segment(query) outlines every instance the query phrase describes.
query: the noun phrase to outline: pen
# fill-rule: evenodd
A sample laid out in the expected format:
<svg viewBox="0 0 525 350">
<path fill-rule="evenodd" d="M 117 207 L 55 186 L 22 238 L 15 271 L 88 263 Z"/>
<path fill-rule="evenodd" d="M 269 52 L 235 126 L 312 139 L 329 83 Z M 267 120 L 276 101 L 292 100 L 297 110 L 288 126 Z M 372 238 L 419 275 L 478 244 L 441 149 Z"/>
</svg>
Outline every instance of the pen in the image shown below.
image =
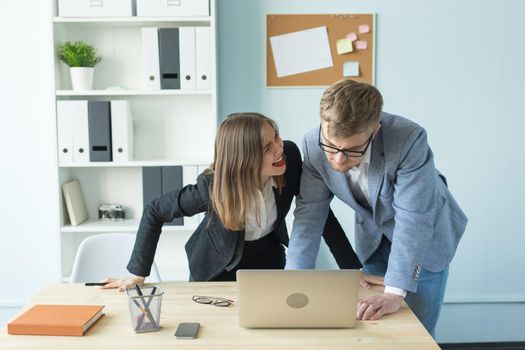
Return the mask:
<svg viewBox="0 0 525 350">
<path fill-rule="evenodd" d="M 140 329 L 142 325 L 143 319 L 144 321 L 144 316 L 148 317 L 147 316 L 144 309 L 141 308 L 140 305 L 137 304 L 137 306 L 144 312 L 140 315 L 139 316 L 137 322 L 137 329 Z M 149 309 L 149 306 L 151 302 L 152 301 L 157 287 L 153 287 L 153 288 L 147 302 L 146 301 L 145 307 Z"/>
<path fill-rule="evenodd" d="M 109 283 L 110 282 L 89 282 L 85 283 L 85 286 L 103 286 Z"/>
<path fill-rule="evenodd" d="M 138 316 L 137 323 L 135 330 L 139 330 L 141 328 L 144 317 L 146 317 L 149 321 L 150 317 L 146 314 L 146 310 L 141 306 L 137 300 L 133 299 L 132 300 L 133 302 L 141 312 L 141 315 Z"/>
<path fill-rule="evenodd" d="M 142 302 L 142 304 L 146 313 L 146 315 L 150 320 L 150 321 L 156 329 L 157 328 L 157 324 L 152 314 L 140 288 L 138 285 L 135 285 L 135 288 Z"/>
</svg>

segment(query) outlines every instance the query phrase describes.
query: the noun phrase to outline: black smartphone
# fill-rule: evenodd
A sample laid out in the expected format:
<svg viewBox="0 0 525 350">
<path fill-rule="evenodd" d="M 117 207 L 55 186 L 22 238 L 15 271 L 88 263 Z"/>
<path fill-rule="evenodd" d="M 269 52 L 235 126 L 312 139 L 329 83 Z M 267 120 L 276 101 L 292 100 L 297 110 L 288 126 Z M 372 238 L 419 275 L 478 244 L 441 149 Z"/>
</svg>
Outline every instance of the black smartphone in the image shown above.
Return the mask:
<svg viewBox="0 0 525 350">
<path fill-rule="evenodd" d="M 183 322 L 178 325 L 178 326 L 176 330 L 175 335 L 176 338 L 187 339 L 192 339 L 196 338 L 200 327 L 200 323 L 187 323 Z"/>
</svg>

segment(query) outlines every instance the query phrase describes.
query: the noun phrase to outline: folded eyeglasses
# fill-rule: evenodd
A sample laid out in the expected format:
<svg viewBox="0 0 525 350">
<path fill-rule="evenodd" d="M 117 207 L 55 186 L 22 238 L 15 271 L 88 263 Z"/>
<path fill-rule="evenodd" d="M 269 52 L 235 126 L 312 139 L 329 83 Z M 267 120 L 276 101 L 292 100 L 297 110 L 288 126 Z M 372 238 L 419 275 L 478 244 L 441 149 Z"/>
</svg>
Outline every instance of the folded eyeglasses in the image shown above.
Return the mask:
<svg viewBox="0 0 525 350">
<path fill-rule="evenodd" d="M 218 297 L 214 297 L 204 296 L 194 295 L 192 298 L 193 301 L 202 304 L 209 304 L 220 307 L 228 307 L 232 305 L 234 301 L 232 300 L 227 299 Z"/>
</svg>

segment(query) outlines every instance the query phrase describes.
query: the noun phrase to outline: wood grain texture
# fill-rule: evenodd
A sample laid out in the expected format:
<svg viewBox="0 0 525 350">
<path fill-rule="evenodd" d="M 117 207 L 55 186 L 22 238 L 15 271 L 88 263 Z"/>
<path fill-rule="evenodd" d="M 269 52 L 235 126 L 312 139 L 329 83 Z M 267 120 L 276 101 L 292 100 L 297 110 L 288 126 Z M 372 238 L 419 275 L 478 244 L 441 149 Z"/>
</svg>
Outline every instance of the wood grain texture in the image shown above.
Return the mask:
<svg viewBox="0 0 525 350">
<path fill-rule="evenodd" d="M 83 337 L 36 336 L 8 335 L 5 328 L 0 332 L 0 343 L 2 348 L 19 350 L 24 349 L 95 349 L 99 350 L 124 348 L 128 350 L 163 349 L 248 349 L 252 350 L 265 349 L 317 349 L 377 349 L 422 350 L 439 348 L 408 307 L 404 305 L 398 313 L 386 316 L 377 321 L 359 321 L 355 329 L 244 329 L 238 326 L 237 305 L 226 308 L 196 303 L 191 300 L 193 295 L 202 295 L 220 297 L 236 300 L 236 284 L 232 282 L 206 282 L 200 283 L 174 282 L 160 284 L 164 292 L 160 322 L 161 330 L 157 332 L 137 334 L 132 330 L 126 294 L 115 290 L 104 290 L 94 287 L 86 287 L 82 284 L 69 284 L 49 285 L 41 291 L 21 313 L 32 305 L 45 303 L 107 305 L 104 309 L 106 315 Z M 180 322 L 198 322 L 202 325 L 197 339 L 191 340 L 175 339 L 174 331 Z M 380 288 L 370 291 L 361 289 L 360 296 L 380 292 Z"/>
</svg>

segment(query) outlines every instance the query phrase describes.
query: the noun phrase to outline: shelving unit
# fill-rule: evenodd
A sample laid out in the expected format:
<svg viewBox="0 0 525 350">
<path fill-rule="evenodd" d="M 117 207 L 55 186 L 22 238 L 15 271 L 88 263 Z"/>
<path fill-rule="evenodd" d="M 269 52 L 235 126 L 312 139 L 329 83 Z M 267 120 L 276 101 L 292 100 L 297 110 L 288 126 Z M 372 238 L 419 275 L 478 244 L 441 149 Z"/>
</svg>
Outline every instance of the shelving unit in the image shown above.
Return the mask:
<svg viewBox="0 0 525 350">
<path fill-rule="evenodd" d="M 66 100 L 88 100 L 93 101 L 128 100 L 130 104 L 134 134 L 134 159 L 128 162 L 116 162 L 58 163 L 57 187 L 61 192 L 61 185 L 73 179 L 79 179 L 90 219 L 77 226 L 70 226 L 63 199 L 60 204 L 60 235 L 62 279 L 67 282 L 79 243 L 89 235 L 110 232 L 136 232 L 138 227 L 143 208 L 142 199 L 142 167 L 157 166 L 183 166 L 183 184 L 194 183 L 197 175 L 212 162 L 213 145 L 217 124 L 216 35 L 215 0 L 210 1 L 210 17 L 169 17 L 59 18 L 55 0 L 54 4 L 53 32 L 55 49 L 60 42 L 83 40 L 95 46 L 102 60 L 95 68 L 93 90 L 75 91 L 71 89 L 68 67 L 59 60 L 55 50 L 55 101 Z M 141 38 L 141 27 L 173 28 L 185 26 L 210 27 L 211 37 L 211 74 L 212 88 L 208 90 L 144 90 Z M 203 216 L 184 219 L 184 226 L 164 226 L 155 259 L 163 280 L 187 280 L 188 272 L 184 244 Z M 97 209 L 101 203 L 118 203 L 124 206 L 127 219 L 120 221 L 99 221 Z"/>
</svg>

